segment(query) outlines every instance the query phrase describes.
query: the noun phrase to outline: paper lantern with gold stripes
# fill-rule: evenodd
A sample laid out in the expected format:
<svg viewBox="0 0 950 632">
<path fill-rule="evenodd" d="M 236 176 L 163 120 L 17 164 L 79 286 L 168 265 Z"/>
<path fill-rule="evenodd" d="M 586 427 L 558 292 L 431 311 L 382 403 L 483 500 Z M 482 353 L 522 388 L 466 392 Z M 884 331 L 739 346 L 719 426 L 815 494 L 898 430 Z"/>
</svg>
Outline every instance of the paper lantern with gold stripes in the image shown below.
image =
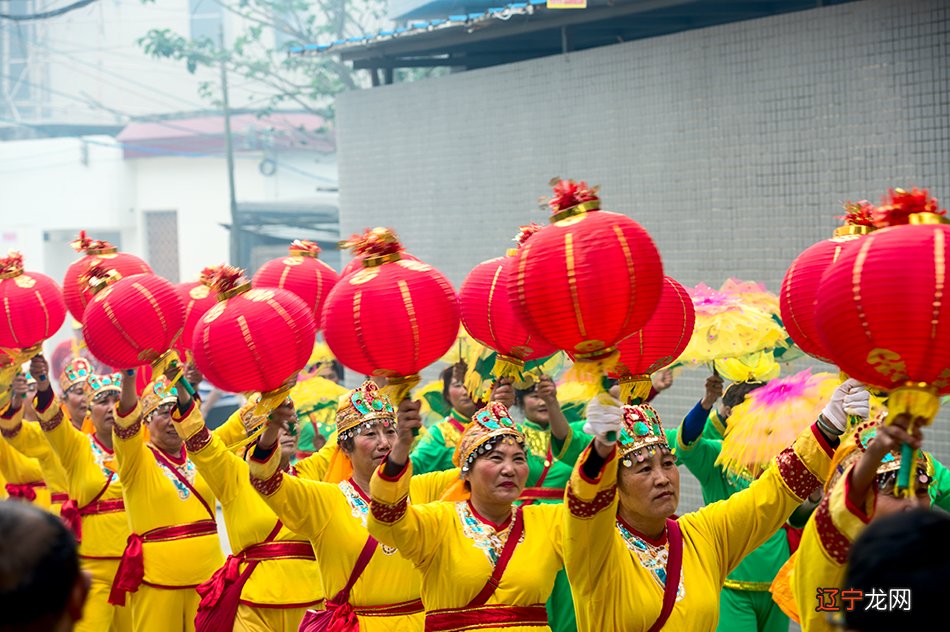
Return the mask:
<svg viewBox="0 0 950 632">
<path fill-rule="evenodd" d="M 335 270 L 324 262 L 318 259 L 320 248 L 315 242 L 298 240 L 292 243 L 289 249 L 289 256 L 274 259 L 264 263 L 253 277 L 252 286 L 256 288 L 278 288 L 291 291 L 304 301 L 311 309 L 318 326 L 326 297 L 339 278 Z"/>
<path fill-rule="evenodd" d="M 96 292 L 86 307 L 83 319 L 83 336 L 89 350 L 98 360 L 115 369 L 124 370 L 151 363 L 173 346 L 182 332 L 184 321 L 184 306 L 175 286 L 163 278 L 153 274 L 142 274 L 124 278 L 112 277 L 108 280 L 98 277 L 104 286 Z"/>
<path fill-rule="evenodd" d="M 617 361 L 617 343 L 643 327 L 653 314 L 662 293 L 663 269 L 659 253 L 648 233 L 634 220 L 624 215 L 601 210 L 596 190 L 587 187 L 586 183 L 560 180 L 555 187 L 554 196 L 549 203 L 553 212 L 550 224 L 539 231 L 519 250 L 517 266 L 509 281 L 509 293 L 518 306 L 529 329 L 576 358 L 580 369 L 587 363 L 593 372 L 609 368 Z"/>
<path fill-rule="evenodd" d="M 77 321 L 82 322 L 85 308 L 93 294 L 89 284 L 91 270 L 116 270 L 122 278 L 138 274 L 148 274 L 153 272 L 148 264 L 137 256 L 127 253 L 118 252 L 116 247 L 107 241 L 97 240 L 87 237 L 85 231 L 81 231 L 79 238 L 70 245 L 83 255 L 68 267 L 63 280 L 63 295 L 70 313 Z"/>
<path fill-rule="evenodd" d="M 56 333 L 65 320 L 66 306 L 59 286 L 49 277 L 40 273 L 24 271 L 22 256 L 19 252 L 11 252 L 8 256 L 0 259 L 0 299 L 5 317 L 0 320 L 0 347 L 8 348 L 27 349 L 35 347 Z"/>
<path fill-rule="evenodd" d="M 363 256 L 363 269 L 342 278 L 328 295 L 323 312 L 324 339 L 336 358 L 348 368 L 365 375 L 388 377 L 393 387 L 386 392 L 397 402 L 419 380 L 418 373 L 446 353 L 456 339 L 459 329 L 459 313 L 456 295 L 449 281 L 436 269 L 422 262 L 402 259 L 402 247 L 390 229 L 377 228 L 351 240 L 357 255 Z"/>
<path fill-rule="evenodd" d="M 198 369 L 213 385 L 227 392 L 260 391 L 266 395 L 289 392 L 289 380 L 305 367 L 313 348 L 316 334 L 316 325 L 311 308 L 292 292 L 275 288 L 252 288 L 239 269 L 227 267 L 234 274 L 220 273 L 217 281 L 218 303 L 201 318 L 194 331 L 192 352 Z"/>
</svg>

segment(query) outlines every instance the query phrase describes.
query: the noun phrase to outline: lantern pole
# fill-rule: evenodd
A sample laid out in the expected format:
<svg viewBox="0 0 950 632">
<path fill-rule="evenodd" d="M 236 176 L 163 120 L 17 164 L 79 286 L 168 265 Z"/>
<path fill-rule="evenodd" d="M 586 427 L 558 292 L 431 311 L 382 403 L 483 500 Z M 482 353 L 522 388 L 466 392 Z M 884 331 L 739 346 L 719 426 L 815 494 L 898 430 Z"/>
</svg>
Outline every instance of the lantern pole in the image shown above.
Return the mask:
<svg viewBox="0 0 950 632">
<path fill-rule="evenodd" d="M 225 149 L 229 192 L 229 204 L 231 220 L 230 243 L 230 253 L 229 258 L 233 266 L 241 266 L 240 227 L 236 198 L 233 151 L 227 74 L 223 30 L 223 25 L 219 30 L 219 40 L 222 53 L 220 67 L 223 117 L 224 121 Z"/>
</svg>

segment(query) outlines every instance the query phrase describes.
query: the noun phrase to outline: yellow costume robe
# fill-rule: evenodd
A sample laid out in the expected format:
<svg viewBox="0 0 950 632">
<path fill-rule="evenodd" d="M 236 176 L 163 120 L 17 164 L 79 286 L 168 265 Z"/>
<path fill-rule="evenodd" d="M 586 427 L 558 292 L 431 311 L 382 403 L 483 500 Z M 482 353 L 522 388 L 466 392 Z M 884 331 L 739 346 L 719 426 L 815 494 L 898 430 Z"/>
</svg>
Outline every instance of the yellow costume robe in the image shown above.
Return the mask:
<svg viewBox="0 0 950 632">
<path fill-rule="evenodd" d="M 524 532 L 497 587 L 484 606 L 473 610 L 465 608 L 483 588 L 490 577 L 512 526 L 511 522 L 499 529 L 480 518 L 469 501 L 432 503 L 423 505 L 408 505 L 412 472 L 411 461 L 395 479 L 387 479 L 378 468 L 371 482 L 372 500 L 368 529 L 380 542 L 397 548 L 400 555 L 412 562 L 422 573 L 421 595 L 426 608 L 428 630 L 440 617 L 454 619 L 462 630 L 460 618 L 466 614 L 479 621 L 463 629 L 526 631 L 549 630 L 545 604 L 553 589 L 556 576 L 563 566 L 561 529 L 563 504 L 541 504 L 524 507 L 522 513 Z M 535 623 L 530 626 L 526 621 L 530 616 Z"/>
<path fill-rule="evenodd" d="M 185 441 L 189 456 L 221 504 L 231 548 L 236 553 L 266 541 L 278 522 L 278 518 L 250 485 L 247 463 L 229 450 L 221 438 L 208 430 L 198 409 L 194 404 L 183 416 L 176 410 L 172 413 L 176 429 Z M 234 630 L 296 630 L 307 608 L 322 602 L 323 598 L 319 569 L 313 558 L 313 552 L 308 539 L 282 526 L 270 542 L 301 544 L 309 556 L 309 560 L 287 554 L 275 559 L 262 559 L 252 571 L 241 592 L 241 599 L 234 625 Z M 239 575 L 247 569 L 249 562 L 233 556 L 228 562 Z"/>
<path fill-rule="evenodd" d="M 790 586 L 803 632 L 831 632 L 838 629 L 833 620 L 835 614 L 831 611 L 841 604 L 840 596 L 831 592 L 819 602 L 818 588 L 840 589 L 844 580 L 847 557 L 851 545 L 872 518 L 876 503 L 877 487 L 873 485 L 864 507 L 856 507 L 847 501 L 853 467 L 857 464 L 852 464 L 835 483 L 830 493 L 825 495 L 816 511 L 807 522 L 790 576 Z M 855 607 L 865 607 L 859 601 Z"/>
<path fill-rule="evenodd" d="M 8 445 L 3 446 L 0 456 L 7 465 L 1 470 L 9 485 L 30 485 L 37 497 L 32 502 L 59 516 L 62 504 L 68 499 L 67 490 L 67 475 L 60 460 L 43 435 L 42 431 L 36 422 L 23 421 L 23 406 L 12 412 L 8 408 L 0 417 L 0 429 Z M 40 469 L 37 477 L 33 463 Z"/>
<path fill-rule="evenodd" d="M 307 537 L 311 541 L 321 573 L 324 595 L 331 599 L 344 587 L 369 536 L 366 526 L 369 500 L 349 479 L 336 484 L 306 480 L 286 475 L 278 469 L 280 458 L 279 450 L 275 448 L 261 460 L 254 454 L 249 459 L 251 482 L 267 504 L 289 529 Z M 397 550 L 387 546 L 379 546 L 364 571 L 351 590 L 349 601 L 359 619 L 361 632 L 417 632 L 423 629 L 423 611 L 419 602 L 420 576 L 413 564 L 399 555 Z M 417 502 L 430 502 L 438 498 L 450 484 L 457 480 L 458 469 L 412 478 L 410 496 Z M 396 610 L 400 614 L 388 614 L 386 610 Z"/>
<path fill-rule="evenodd" d="M 611 630 L 648 631 L 662 612 L 668 543 L 639 536 L 619 519 L 617 491 L 618 459 L 614 450 L 595 480 L 586 479 L 581 467 L 593 449 L 590 445 L 575 467 L 566 495 L 565 564 L 574 596 L 580 632 Z M 682 570 L 675 603 L 665 630 L 715 631 L 719 615 L 719 594 L 727 575 L 745 555 L 759 546 L 785 522 L 797 506 L 820 484 L 828 471 L 833 450 L 815 425 L 801 434 L 792 446 L 781 453 L 771 467 L 745 490 L 677 519 L 683 539 Z"/>
<path fill-rule="evenodd" d="M 108 600 L 114 577 L 129 534 L 128 516 L 125 512 L 121 485 L 113 452 L 97 440 L 95 435 L 86 434 L 73 426 L 59 400 L 55 399 L 48 407 L 37 412 L 46 440 L 59 457 L 68 477 L 68 495 L 78 515 L 81 537 L 79 548 L 81 567 L 91 575 L 91 589 L 84 608 L 82 620 L 75 626 L 78 632 L 109 630 L 113 632 L 132 632 L 132 615 L 130 607 L 111 605 Z M 64 510 L 64 518 L 69 522 L 68 512 Z"/>
<path fill-rule="evenodd" d="M 163 632 L 194 629 L 194 620 L 199 600 L 195 587 L 208 579 L 224 560 L 216 531 L 189 537 L 149 540 L 147 534 L 152 530 L 213 521 L 215 500 L 208 485 L 186 457 L 173 464 L 189 480 L 204 502 L 199 499 L 163 464 L 143 439 L 141 409 L 138 404 L 133 410 L 124 414 L 117 407 L 114 430 L 114 447 L 132 533 L 143 538 L 144 579 L 132 600 L 133 626 L 136 632 Z"/>
</svg>

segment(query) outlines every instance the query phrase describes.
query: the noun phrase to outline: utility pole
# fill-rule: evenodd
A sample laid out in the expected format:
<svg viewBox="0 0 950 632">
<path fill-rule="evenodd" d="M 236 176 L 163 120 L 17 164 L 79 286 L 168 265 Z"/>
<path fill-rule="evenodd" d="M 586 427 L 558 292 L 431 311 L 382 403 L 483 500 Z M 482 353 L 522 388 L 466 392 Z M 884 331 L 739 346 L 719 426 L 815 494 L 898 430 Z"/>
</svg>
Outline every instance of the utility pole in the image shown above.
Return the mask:
<svg viewBox="0 0 950 632">
<path fill-rule="evenodd" d="M 230 253 L 229 257 L 231 265 L 241 266 L 240 256 L 241 252 L 241 228 L 238 213 L 235 188 L 234 163 L 228 89 L 228 84 L 223 29 L 223 24 L 219 32 L 219 40 L 222 53 L 220 67 L 223 111 L 225 134 L 225 146 L 229 191 L 229 198 L 231 222 L 230 247 Z"/>
</svg>

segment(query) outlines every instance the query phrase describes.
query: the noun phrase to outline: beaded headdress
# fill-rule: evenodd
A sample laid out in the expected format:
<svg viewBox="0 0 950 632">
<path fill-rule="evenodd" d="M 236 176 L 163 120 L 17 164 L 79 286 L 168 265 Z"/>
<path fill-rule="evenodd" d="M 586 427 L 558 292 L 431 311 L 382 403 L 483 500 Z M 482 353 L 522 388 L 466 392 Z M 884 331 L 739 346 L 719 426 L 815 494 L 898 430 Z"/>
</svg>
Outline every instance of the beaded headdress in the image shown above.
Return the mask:
<svg viewBox="0 0 950 632">
<path fill-rule="evenodd" d="M 655 454 L 657 450 L 669 453 L 671 450 L 666 436 L 663 430 L 660 416 L 654 408 L 646 403 L 638 405 L 624 405 L 623 410 L 623 419 L 618 441 L 619 456 L 623 465 L 629 468 L 634 462 L 638 463 Z"/>
<path fill-rule="evenodd" d="M 90 374 L 87 380 L 87 395 L 90 402 L 93 401 L 98 394 L 108 392 L 120 393 L 121 389 L 121 373 L 113 373 L 100 375 L 94 374 Z"/>
<path fill-rule="evenodd" d="M 146 386 L 141 397 L 142 413 L 143 417 L 147 420 L 150 415 L 163 405 L 168 404 L 175 404 L 177 401 L 177 388 L 169 385 L 167 378 L 163 375 Z"/>
<path fill-rule="evenodd" d="M 359 428 L 371 426 L 377 423 L 390 423 L 395 424 L 396 415 L 392 405 L 387 397 L 381 393 L 374 382 L 367 380 L 359 387 L 348 392 L 340 397 L 340 402 L 336 415 L 338 440 L 348 439 L 355 435 Z"/>
<path fill-rule="evenodd" d="M 826 489 L 830 489 L 837 480 L 850 466 L 861 458 L 875 438 L 880 427 L 884 425 L 888 412 L 884 410 L 873 418 L 858 424 L 854 429 L 842 442 L 836 453 L 832 463 L 832 472 L 826 484 Z M 887 453 L 882 459 L 877 471 L 878 479 L 889 478 L 892 473 L 896 473 L 901 468 L 901 453 L 899 449 Z M 933 464 L 925 451 L 921 450 L 917 454 L 917 463 L 918 481 L 922 483 L 928 482 L 933 475 Z"/>
<path fill-rule="evenodd" d="M 492 450 L 499 441 L 516 442 L 521 445 L 525 446 L 525 435 L 518 428 L 510 416 L 506 407 L 499 402 L 493 401 L 475 413 L 471 423 L 462 435 L 456 452 L 457 462 L 461 469 L 461 475 L 463 479 L 471 469 L 476 459 Z"/>
<path fill-rule="evenodd" d="M 92 374 L 92 370 L 90 362 L 86 359 L 81 357 L 77 357 L 72 359 L 65 367 L 60 377 L 60 386 L 63 394 L 70 388 L 78 384 L 85 384 Z"/>
</svg>

